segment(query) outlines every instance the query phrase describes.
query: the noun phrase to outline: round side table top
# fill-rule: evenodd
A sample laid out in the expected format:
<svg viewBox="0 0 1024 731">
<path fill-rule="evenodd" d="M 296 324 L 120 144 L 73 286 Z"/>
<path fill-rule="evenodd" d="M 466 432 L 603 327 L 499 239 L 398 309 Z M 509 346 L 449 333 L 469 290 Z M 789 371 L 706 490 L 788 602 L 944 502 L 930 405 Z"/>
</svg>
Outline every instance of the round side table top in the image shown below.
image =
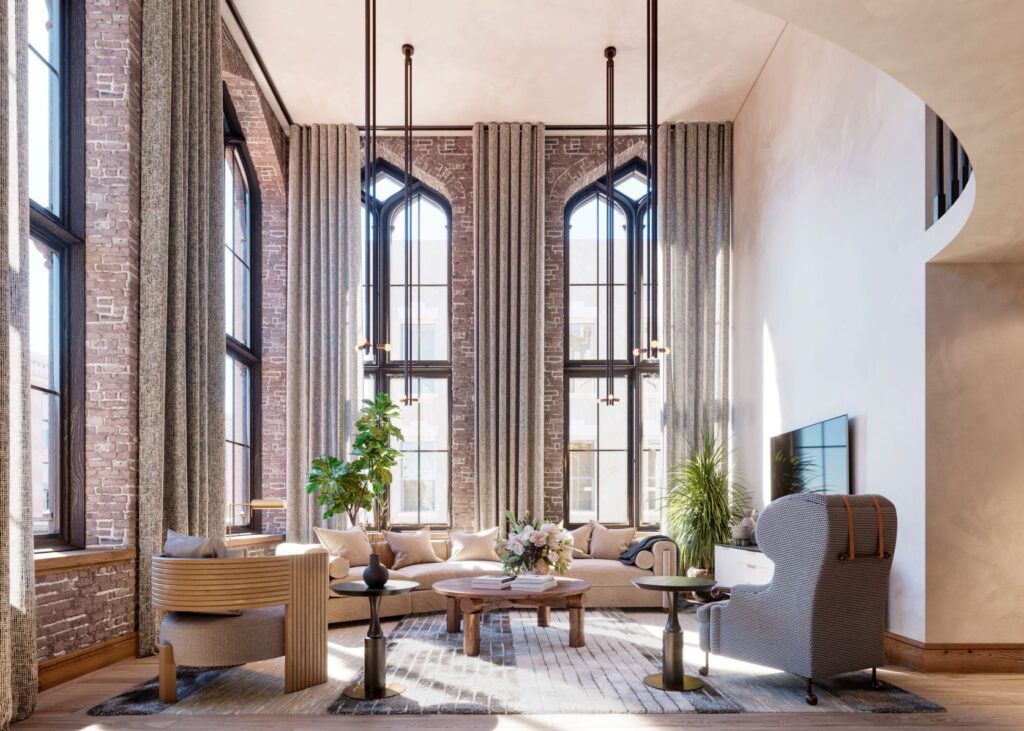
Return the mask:
<svg viewBox="0 0 1024 731">
<path fill-rule="evenodd" d="M 414 590 L 419 586 L 419 582 L 402 580 L 390 580 L 381 588 L 371 588 L 361 581 L 353 581 L 333 584 L 329 587 L 336 593 L 347 596 L 389 596 L 401 594 Z"/>
<path fill-rule="evenodd" d="M 639 588 L 657 591 L 696 591 L 710 589 L 716 585 L 715 580 L 681 576 L 651 576 L 632 580 L 633 584 Z"/>
<path fill-rule="evenodd" d="M 498 599 L 505 598 L 530 598 L 534 597 L 571 596 L 584 593 L 591 588 L 589 582 L 561 577 L 556 577 L 557 585 L 549 589 L 542 591 L 526 590 L 509 588 L 497 589 L 472 588 L 472 577 L 445 580 L 434 583 L 432 589 L 441 595 L 453 597 Z"/>
</svg>

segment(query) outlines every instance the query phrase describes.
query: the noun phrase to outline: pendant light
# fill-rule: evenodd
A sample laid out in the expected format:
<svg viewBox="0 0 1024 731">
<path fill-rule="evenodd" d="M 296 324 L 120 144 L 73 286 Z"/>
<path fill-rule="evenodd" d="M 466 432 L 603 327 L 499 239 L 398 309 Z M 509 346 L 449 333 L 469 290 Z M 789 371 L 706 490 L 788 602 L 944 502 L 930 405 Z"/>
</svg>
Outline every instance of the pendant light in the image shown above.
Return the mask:
<svg viewBox="0 0 1024 731">
<path fill-rule="evenodd" d="M 617 48 L 610 46 L 603 51 L 606 61 L 606 177 L 605 181 L 606 209 L 606 271 L 608 284 L 606 294 L 606 395 L 599 398 L 599 402 L 612 407 L 622 399 L 614 395 L 614 230 L 614 76 L 614 60 Z"/>
<path fill-rule="evenodd" d="M 403 353 L 404 394 L 401 400 L 404 405 L 411 405 L 419 400 L 413 395 L 411 365 L 413 344 L 412 339 L 412 273 L 413 253 L 412 237 L 413 233 L 412 218 L 412 196 L 411 192 L 413 147 L 412 140 L 412 59 L 414 48 L 411 44 L 405 44 L 401 47 L 404 58 L 404 83 L 405 103 L 404 126 L 404 193 L 405 255 L 404 259 L 405 279 L 405 339 Z"/>
</svg>

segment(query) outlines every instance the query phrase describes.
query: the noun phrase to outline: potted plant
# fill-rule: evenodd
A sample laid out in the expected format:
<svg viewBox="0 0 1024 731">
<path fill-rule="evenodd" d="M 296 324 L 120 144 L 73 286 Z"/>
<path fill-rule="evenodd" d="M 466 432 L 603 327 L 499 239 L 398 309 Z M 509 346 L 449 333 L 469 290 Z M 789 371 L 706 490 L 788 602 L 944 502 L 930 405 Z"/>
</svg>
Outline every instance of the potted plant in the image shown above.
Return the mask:
<svg viewBox="0 0 1024 731">
<path fill-rule="evenodd" d="M 364 400 L 360 415 L 355 424 L 356 431 L 351 460 L 346 462 L 329 455 L 322 455 L 314 460 L 308 476 L 307 493 L 316 493 L 316 501 L 325 508 L 323 515 L 325 519 L 343 513 L 348 515 L 353 525 L 357 523 L 359 511 L 373 510 L 376 525 L 382 530 L 388 527 L 387 491 L 392 481 L 392 470 L 402 453 L 391 446 L 393 440 L 404 440 L 403 434 L 393 422 L 399 415 L 399 409 L 387 393 L 378 393 L 373 400 Z"/>
<path fill-rule="evenodd" d="M 728 452 L 725 444 L 710 430 L 706 430 L 688 460 L 670 470 L 666 495 L 668 527 L 671 537 L 678 543 L 682 565 L 701 574 L 713 574 L 714 562 L 714 547 L 716 543 L 728 543 L 731 539 L 733 525 L 741 520 L 749 503 L 749 495 L 729 471 Z"/>
</svg>

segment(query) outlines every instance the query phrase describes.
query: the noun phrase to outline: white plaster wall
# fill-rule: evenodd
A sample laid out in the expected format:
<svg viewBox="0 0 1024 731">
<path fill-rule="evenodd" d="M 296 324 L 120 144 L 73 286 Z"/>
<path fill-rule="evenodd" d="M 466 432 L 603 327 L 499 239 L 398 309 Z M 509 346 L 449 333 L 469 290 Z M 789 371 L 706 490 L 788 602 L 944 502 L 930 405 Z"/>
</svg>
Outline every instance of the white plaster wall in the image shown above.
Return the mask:
<svg viewBox="0 0 1024 731">
<path fill-rule="evenodd" d="M 772 435 L 846 412 L 851 416 L 854 490 L 887 495 L 898 507 L 899 529 L 890 593 L 890 630 L 906 637 L 925 640 L 925 262 L 934 250 L 924 231 L 924 103 L 885 74 L 846 51 L 801 29 L 788 27 L 735 122 L 734 163 L 735 199 L 734 220 L 732 372 L 733 436 L 736 464 L 761 504 L 768 490 L 768 440 Z"/>
</svg>

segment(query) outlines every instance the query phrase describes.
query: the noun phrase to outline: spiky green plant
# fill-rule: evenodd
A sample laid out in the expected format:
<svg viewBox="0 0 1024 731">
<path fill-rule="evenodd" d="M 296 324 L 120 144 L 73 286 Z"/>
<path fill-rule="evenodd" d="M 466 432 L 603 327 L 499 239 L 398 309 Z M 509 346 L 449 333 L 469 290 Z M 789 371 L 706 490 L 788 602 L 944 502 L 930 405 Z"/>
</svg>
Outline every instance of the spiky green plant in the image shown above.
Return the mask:
<svg viewBox="0 0 1024 731">
<path fill-rule="evenodd" d="M 706 430 L 702 435 L 690 458 L 669 470 L 666 498 L 666 510 L 670 535 L 678 544 L 684 568 L 693 566 L 713 571 L 714 545 L 731 541 L 731 528 L 742 519 L 749 502 L 749 494 L 729 472 L 727 446 L 711 430 Z"/>
</svg>

